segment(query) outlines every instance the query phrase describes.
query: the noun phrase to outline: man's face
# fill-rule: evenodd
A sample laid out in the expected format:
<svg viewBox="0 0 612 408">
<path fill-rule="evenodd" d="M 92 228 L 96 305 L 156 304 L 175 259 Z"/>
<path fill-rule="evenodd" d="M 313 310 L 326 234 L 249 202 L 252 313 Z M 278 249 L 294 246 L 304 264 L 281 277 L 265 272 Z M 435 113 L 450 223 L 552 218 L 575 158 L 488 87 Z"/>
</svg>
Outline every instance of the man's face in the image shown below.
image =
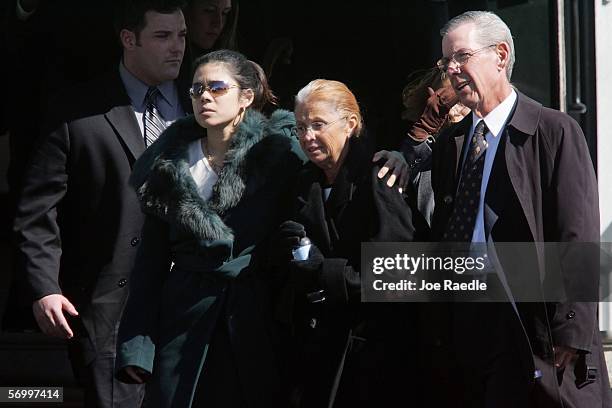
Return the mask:
<svg viewBox="0 0 612 408">
<path fill-rule="evenodd" d="M 145 15 L 145 25 L 129 50 L 131 54 L 132 67 L 137 72 L 133 72 L 138 78 L 149 85 L 157 85 L 163 82 L 177 78 L 184 53 L 185 47 L 186 26 L 182 12 L 178 10 L 171 14 L 163 14 L 148 10 Z"/>
<path fill-rule="evenodd" d="M 496 44 L 482 44 L 476 41 L 475 26 L 471 23 L 465 23 L 447 34 L 442 41 L 443 57 L 449 57 L 462 53 L 474 53 L 463 66 L 453 61 L 449 64 L 447 73 L 452 85 L 462 104 L 484 116 L 506 97 L 504 85 L 507 84 L 505 70 L 500 67 Z"/>
</svg>

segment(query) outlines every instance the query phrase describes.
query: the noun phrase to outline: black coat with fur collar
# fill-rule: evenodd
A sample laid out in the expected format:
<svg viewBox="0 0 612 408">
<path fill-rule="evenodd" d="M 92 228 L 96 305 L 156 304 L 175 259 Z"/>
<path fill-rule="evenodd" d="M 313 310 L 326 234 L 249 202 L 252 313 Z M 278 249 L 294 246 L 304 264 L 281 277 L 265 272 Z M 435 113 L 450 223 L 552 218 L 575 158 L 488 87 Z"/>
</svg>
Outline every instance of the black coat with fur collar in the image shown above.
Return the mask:
<svg viewBox="0 0 612 408">
<path fill-rule="evenodd" d="M 268 119 L 258 112 L 248 111 L 233 138 L 211 199 L 205 202 L 199 195 L 189 169 L 188 148 L 190 143 L 206 135 L 192 116 L 176 122 L 137 161 L 130 181 L 138 194 L 146 218 L 141 244 L 132 276 L 132 288 L 120 329 L 116 364 L 119 379 L 128 380 L 123 369 L 128 365 L 137 366 L 149 373 L 148 403 L 162 407 L 191 405 L 198 380 L 218 393 L 237 394 L 251 406 L 274 406 L 279 379 L 276 372 L 267 310 L 270 299 L 265 271 L 258 267 L 258 245 L 278 226 L 284 194 L 303 162 L 303 155 L 291 131 L 295 123 L 293 113 L 278 110 Z M 234 360 L 234 378 L 214 375 L 220 368 L 213 362 Z M 208 394 L 198 394 L 206 401 Z"/>
</svg>

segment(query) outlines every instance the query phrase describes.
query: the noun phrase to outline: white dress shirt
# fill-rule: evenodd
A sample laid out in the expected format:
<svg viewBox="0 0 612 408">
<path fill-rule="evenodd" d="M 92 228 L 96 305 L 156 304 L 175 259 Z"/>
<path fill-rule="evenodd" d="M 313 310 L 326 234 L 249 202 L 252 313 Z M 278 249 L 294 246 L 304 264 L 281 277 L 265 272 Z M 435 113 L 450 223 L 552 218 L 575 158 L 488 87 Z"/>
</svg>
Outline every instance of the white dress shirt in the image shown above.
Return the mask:
<svg viewBox="0 0 612 408">
<path fill-rule="evenodd" d="M 130 73 L 121 61 L 119 64 L 119 71 L 121 79 L 125 87 L 135 113 L 142 135 L 144 135 L 144 128 L 143 115 L 146 109 L 145 97 L 149 88 L 150 87 Z M 185 114 L 181 106 L 177 88 L 176 87 L 174 81 L 167 81 L 157 86 L 161 96 L 157 98 L 156 106 L 167 126 L 176 120 L 185 116 Z"/>
<path fill-rule="evenodd" d="M 205 202 L 211 198 L 213 191 L 213 187 L 218 179 L 218 175 L 217 175 L 208 161 L 202 149 L 201 139 L 197 139 L 189 144 L 188 149 L 188 159 L 190 172 L 196 184 L 200 196 Z"/>
</svg>

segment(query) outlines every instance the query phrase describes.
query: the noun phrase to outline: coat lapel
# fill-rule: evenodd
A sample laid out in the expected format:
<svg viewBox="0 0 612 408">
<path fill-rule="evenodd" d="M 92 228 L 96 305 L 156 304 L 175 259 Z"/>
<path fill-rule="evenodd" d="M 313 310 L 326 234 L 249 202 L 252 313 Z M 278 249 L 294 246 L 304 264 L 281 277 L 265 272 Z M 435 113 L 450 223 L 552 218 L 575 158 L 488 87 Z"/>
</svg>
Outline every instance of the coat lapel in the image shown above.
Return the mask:
<svg viewBox="0 0 612 408">
<path fill-rule="evenodd" d="M 505 155 L 505 160 L 510 181 L 529 226 L 533 239 L 536 240 L 539 235 L 536 225 L 536 215 L 534 205 L 530 191 L 533 187 L 532 184 L 534 180 L 540 181 L 539 169 L 532 165 L 536 163 L 534 157 L 526 158 L 532 153 L 531 149 L 524 149 L 524 143 L 515 144 L 517 138 L 523 138 L 527 136 L 518 134 L 513 135 L 509 132 Z M 533 174 L 532 171 L 537 171 L 537 174 Z"/>
<path fill-rule="evenodd" d="M 346 237 L 341 236 L 337 226 L 341 225 L 344 210 L 352 199 L 358 183 L 362 182 L 364 177 L 364 163 L 368 163 L 371 158 L 371 154 L 363 142 L 355 138 L 350 140 L 349 149 L 345 162 L 340 169 L 329 197 L 325 205 L 332 243 Z"/>
<path fill-rule="evenodd" d="M 536 133 L 542 106 L 521 93 L 517 91 L 518 96 L 515 109 L 505 131 L 506 142 L 505 149 L 505 160 L 509 177 L 513 188 L 529 226 L 533 239 L 537 241 L 541 238 L 536 223 L 536 213 L 531 192 L 535 187 L 531 185 L 535 179 L 539 182 L 541 177 L 536 150 L 532 146 L 533 137 Z"/>
<path fill-rule="evenodd" d="M 352 198 L 352 195 L 355 189 L 355 184 L 345 179 L 341 180 L 337 180 L 333 187 L 329 197 L 325 204 L 331 243 L 332 242 L 337 242 L 342 238 L 338 230 L 337 225 L 340 225 L 340 221 L 344 210 L 349 202 Z"/>
<path fill-rule="evenodd" d="M 351 199 L 355 186 L 352 182 L 348 180 L 348 171 L 343 166 L 333 186 L 329 197 L 325 204 L 326 212 L 331 219 L 335 219 L 340 217 L 343 209 Z"/>
<path fill-rule="evenodd" d="M 507 166 L 505 155 L 505 146 L 508 138 L 507 129 L 504 129 L 501 135 L 492 167 L 489 179 L 495 182 L 489 182 L 485 193 L 484 208 L 484 221 L 485 237 L 488 238 L 492 230 L 507 204 L 509 199 L 508 197 L 510 185 L 503 180 L 507 180 L 506 170 Z"/>
<path fill-rule="evenodd" d="M 465 117 L 459 124 L 453 134 L 448 141 L 454 144 L 453 148 L 455 153 L 454 158 L 455 161 L 453 166 L 447 167 L 454 170 L 454 174 L 450 175 L 453 181 L 454 180 L 453 184 L 455 193 L 457 188 L 461 173 L 461 166 L 464 146 L 464 142 L 471 126 L 471 114 Z"/>
<path fill-rule="evenodd" d="M 485 205 L 490 209 L 488 220 L 485 213 L 485 228 L 488 235 L 493 228 L 495 222 L 501 215 L 509 200 L 507 194 L 516 195 L 522 211 L 528 223 L 533 239 L 537 240 L 538 235 L 535 221 L 536 217 L 531 191 L 533 181 L 540 179 L 538 167 L 533 165 L 536 161 L 529 141 L 536 131 L 541 107 L 537 102 L 531 100 L 517 91 L 518 98 L 514 109 L 500 137 L 501 137 L 489 180 L 503 180 L 506 173 L 511 185 L 503 187 L 496 183 L 489 183 L 485 197 Z"/>
<path fill-rule="evenodd" d="M 465 138 L 465 134 L 461 134 L 454 137 L 455 147 L 455 161 L 454 172 L 455 184 L 457 183 L 460 176 L 460 166 L 462 155 L 463 149 L 463 145 Z"/>
<path fill-rule="evenodd" d="M 105 117 L 109 122 L 116 133 L 127 147 L 134 158 L 138 158 L 145 150 L 145 144 L 132 107 L 129 104 L 127 105 L 116 106 L 106 113 Z"/>
<path fill-rule="evenodd" d="M 323 193 L 320 180 L 318 176 L 320 174 L 313 164 L 309 164 L 310 170 L 301 180 L 305 181 L 304 187 L 297 197 L 298 204 L 299 208 L 298 212 L 300 220 L 306 227 L 306 232 L 312 241 L 323 245 L 325 247 L 318 248 L 324 253 L 328 253 L 331 249 L 331 240 L 325 216 L 325 208 L 323 200 Z"/>
</svg>

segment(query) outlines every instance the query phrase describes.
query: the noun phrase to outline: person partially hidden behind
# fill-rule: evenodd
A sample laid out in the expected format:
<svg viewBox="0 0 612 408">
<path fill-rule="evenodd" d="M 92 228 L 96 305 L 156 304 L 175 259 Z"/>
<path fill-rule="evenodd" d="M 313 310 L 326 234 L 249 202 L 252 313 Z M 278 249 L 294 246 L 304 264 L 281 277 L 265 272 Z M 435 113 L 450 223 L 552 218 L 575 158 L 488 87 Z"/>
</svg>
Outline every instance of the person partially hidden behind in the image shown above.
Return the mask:
<svg viewBox="0 0 612 408">
<path fill-rule="evenodd" d="M 415 223 L 418 230 L 428 232 L 430 227 L 434 206 L 433 191 L 431 185 L 431 154 L 433 145 L 441 131 L 447 127 L 463 119 L 470 110 L 461 104 L 446 74 L 435 67 L 406 86 L 402 93 L 403 102 L 405 109 L 402 113 L 402 118 L 410 123 L 406 136 L 400 147 L 408 167 L 406 195 L 413 201 L 413 207 L 418 210 L 415 216 Z M 427 234 L 420 233 L 419 240 L 427 240 Z"/>
<path fill-rule="evenodd" d="M 189 53 L 194 60 L 200 56 L 215 49 L 236 49 L 237 26 L 239 10 L 239 6 L 237 1 L 225 0 L 189 0 L 184 10 L 188 32 L 188 45 Z"/>
<path fill-rule="evenodd" d="M 521 407 L 612 407 L 610 388 L 597 320 L 597 269 L 598 257 L 575 250 L 570 244 L 600 242 L 597 182 L 585 138 L 578 124 L 569 115 L 545 107 L 516 90 L 510 83 L 515 57 L 514 45 L 510 29 L 496 14 L 483 11 L 470 11 L 454 18 L 441 29 L 443 57 L 438 61 L 438 67 L 447 74 L 460 102 L 472 110 L 463 120 L 440 135 L 432 152 L 432 181 L 435 203 L 432 225 L 432 240 L 488 244 L 487 248 L 495 248 L 500 261 L 495 269 L 506 276 L 508 301 L 496 303 L 454 303 L 451 312 L 451 347 L 457 362 L 440 367 L 453 369 L 449 377 L 459 385 L 457 394 L 449 395 L 455 406 L 480 408 Z M 542 252 L 533 242 L 565 243 L 572 256 L 563 266 L 563 280 L 592 295 L 585 301 L 558 301 L 548 300 L 521 302 L 521 292 L 542 284 L 538 270 L 530 271 L 530 285 L 514 286 L 513 280 L 521 267 L 515 269 L 501 251 L 499 242 L 518 242 L 526 244 L 520 255 L 523 267 L 527 258 L 544 259 Z"/>
<path fill-rule="evenodd" d="M 187 27 L 187 38 L 184 61 L 179 74 L 179 82 L 187 87 L 191 86 L 193 62 L 200 56 L 217 49 L 224 49 L 237 50 L 237 33 L 239 10 L 239 3 L 235 0 L 188 0 L 183 10 Z"/>
<path fill-rule="evenodd" d="M 434 207 L 433 192 L 431 186 L 431 151 L 438 135 L 445 128 L 460 121 L 470 110 L 461 104 L 445 73 L 435 67 L 429 70 L 416 72 L 412 75 L 413 79 L 403 88 L 402 95 L 404 110 L 401 118 L 409 123 L 406 134 L 397 151 L 381 150 L 374 155 L 373 163 L 385 157 L 387 160 L 379 172 L 379 179 L 386 178 L 389 187 L 398 186 L 404 192 L 414 211 L 413 215 L 416 232 L 415 241 L 427 241 Z"/>
<path fill-rule="evenodd" d="M 120 317 L 128 294 L 128 281 L 138 245 L 143 220 L 136 196 L 127 184 L 133 163 L 167 125 L 191 109 L 185 92 L 179 92 L 175 83 L 184 53 L 186 29 L 180 3 L 158 0 L 131 0 L 124 3 L 117 19 L 117 29 L 124 55 L 112 72 L 63 95 L 48 123 L 43 138 L 34 153 L 26 173 L 18 202 L 14 227 L 16 243 L 24 263 L 23 275 L 29 288 L 34 316 L 41 330 L 48 335 L 68 340 L 69 354 L 76 378 L 85 387 L 85 407 L 137 407 L 142 399 L 143 386 L 127 385 L 113 379 L 116 335 Z"/>
</svg>

